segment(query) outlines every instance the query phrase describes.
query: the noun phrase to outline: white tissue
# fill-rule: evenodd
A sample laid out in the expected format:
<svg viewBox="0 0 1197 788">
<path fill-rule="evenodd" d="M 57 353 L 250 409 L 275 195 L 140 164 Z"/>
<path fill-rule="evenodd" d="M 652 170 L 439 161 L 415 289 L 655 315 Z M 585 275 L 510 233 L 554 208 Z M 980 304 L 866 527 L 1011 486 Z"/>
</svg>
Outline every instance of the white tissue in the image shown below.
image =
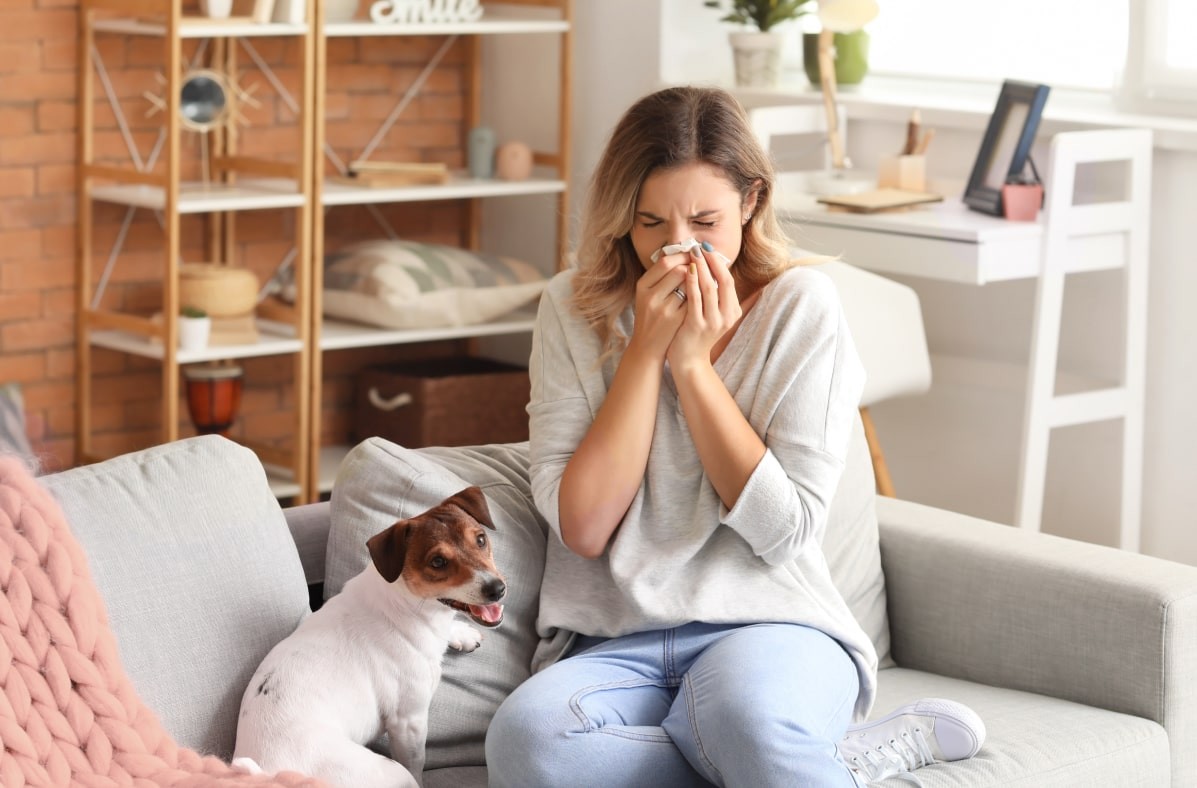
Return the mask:
<svg viewBox="0 0 1197 788">
<path fill-rule="evenodd" d="M 667 245 L 656 251 L 650 257 L 651 262 L 655 263 L 663 255 L 668 255 L 691 251 L 694 247 L 701 247 L 702 243 L 691 237 L 682 242 L 674 244 Z M 709 252 L 722 260 L 725 264 L 730 265 L 731 261 L 725 256 L 717 251 Z"/>
</svg>

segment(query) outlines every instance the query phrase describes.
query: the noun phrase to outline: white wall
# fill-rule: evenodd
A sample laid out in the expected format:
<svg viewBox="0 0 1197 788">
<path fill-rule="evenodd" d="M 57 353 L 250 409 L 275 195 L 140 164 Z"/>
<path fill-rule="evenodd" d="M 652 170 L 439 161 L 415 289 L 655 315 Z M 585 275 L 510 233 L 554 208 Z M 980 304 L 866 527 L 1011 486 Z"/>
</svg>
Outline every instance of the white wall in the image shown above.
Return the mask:
<svg viewBox="0 0 1197 788">
<path fill-rule="evenodd" d="M 1189 307 L 1197 288 L 1197 224 L 1190 215 L 1197 175 L 1196 154 L 1160 151 L 1155 162 L 1143 513 L 1144 552 L 1197 565 L 1197 477 L 1191 447 L 1197 444 L 1197 311 Z M 613 124 L 631 101 L 665 83 L 730 81 L 731 62 L 726 43 L 727 28 L 696 0 L 576 0 L 573 213 L 577 217 L 589 175 Z M 950 378 L 943 374 L 930 397 L 880 405 L 874 412 L 901 496 L 1002 521 L 1012 519 L 1023 392 L 1016 385 L 982 386 L 968 376 Z M 907 279 L 922 297 L 932 351 L 1023 362 L 1029 346 L 1032 282 L 967 287 Z M 1062 535 L 1113 545 L 1116 533 L 1118 432 L 1112 424 L 1061 430 L 1053 441 L 1044 530 Z M 1114 277 L 1097 275 L 1069 294 L 1062 360 L 1100 371 L 1113 365 L 1107 347 L 1117 340 L 1117 327 L 1102 315 L 1114 301 Z M 932 176 L 966 178 L 980 142 L 981 127 L 939 129 L 930 166 Z M 850 152 L 858 167 L 865 171 L 904 133 L 897 123 L 849 121 Z M 1047 161 L 1041 142 L 1036 160 Z"/>
</svg>

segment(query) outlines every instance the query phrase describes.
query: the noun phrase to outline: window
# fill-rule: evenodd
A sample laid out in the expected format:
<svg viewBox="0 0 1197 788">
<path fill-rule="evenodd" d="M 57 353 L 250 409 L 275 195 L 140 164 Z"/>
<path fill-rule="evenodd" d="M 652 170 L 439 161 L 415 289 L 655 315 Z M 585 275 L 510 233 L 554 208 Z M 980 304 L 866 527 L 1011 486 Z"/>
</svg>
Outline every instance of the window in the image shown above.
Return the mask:
<svg viewBox="0 0 1197 788">
<path fill-rule="evenodd" d="M 1197 99 L 1197 48 L 1193 47 L 1191 37 L 1197 23 L 1197 5 L 1191 0 L 1136 0 L 1136 12 L 1140 14 L 1139 23 L 1140 35 L 1132 37 L 1131 57 L 1128 61 L 1128 92 L 1146 101 Z"/>
<path fill-rule="evenodd" d="M 1118 87 L 1126 59 L 1130 0 L 1006 0 L 997 4 L 959 0 L 880 0 L 881 12 L 870 25 L 870 72 L 882 74 L 962 79 L 998 83 L 1007 78 L 1064 87 L 1113 91 Z M 1170 25 L 1177 50 L 1192 61 L 1197 59 L 1191 42 L 1186 49 L 1185 34 L 1196 28 Z M 1197 17 L 1194 0 L 1171 0 L 1171 5 L 1183 8 L 1188 17 Z"/>
</svg>

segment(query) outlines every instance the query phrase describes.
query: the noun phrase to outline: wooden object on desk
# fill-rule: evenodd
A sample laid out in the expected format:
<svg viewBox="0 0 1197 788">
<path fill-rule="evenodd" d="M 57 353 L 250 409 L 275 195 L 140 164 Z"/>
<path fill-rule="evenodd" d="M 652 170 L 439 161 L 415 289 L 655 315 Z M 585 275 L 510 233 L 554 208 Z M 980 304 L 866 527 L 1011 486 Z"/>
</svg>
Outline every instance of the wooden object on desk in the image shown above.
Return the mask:
<svg viewBox="0 0 1197 788">
<path fill-rule="evenodd" d="M 385 162 L 355 161 L 349 165 L 349 175 L 336 178 L 341 182 L 375 188 L 386 188 L 415 185 L 443 184 L 449 180 L 448 166 L 442 163 Z"/>
<path fill-rule="evenodd" d="M 942 195 L 891 188 L 880 188 L 874 191 L 845 195 L 832 195 L 819 197 L 817 201 L 826 205 L 860 213 L 872 213 L 905 208 L 918 205 L 943 201 Z"/>
<path fill-rule="evenodd" d="M 880 161 L 878 167 L 878 187 L 882 189 L 890 188 L 919 193 L 924 193 L 926 188 L 926 169 L 924 156 L 911 154 L 884 156 Z"/>
</svg>

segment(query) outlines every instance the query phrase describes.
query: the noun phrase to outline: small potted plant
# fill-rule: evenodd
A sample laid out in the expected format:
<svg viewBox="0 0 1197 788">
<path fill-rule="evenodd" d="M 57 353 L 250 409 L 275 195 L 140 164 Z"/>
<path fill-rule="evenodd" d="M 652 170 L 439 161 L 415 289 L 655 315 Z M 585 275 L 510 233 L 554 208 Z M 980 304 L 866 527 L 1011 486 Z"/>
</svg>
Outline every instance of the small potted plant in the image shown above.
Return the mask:
<svg viewBox="0 0 1197 788">
<path fill-rule="evenodd" d="M 734 60 L 736 84 L 743 87 L 771 87 L 777 84 L 780 73 L 780 54 L 785 38 L 773 29 L 782 23 L 795 20 L 818 9 L 816 0 L 703 0 L 706 7 L 723 11 L 722 21 L 755 28 L 755 32 L 747 31 L 736 31 L 729 34 Z"/>
<path fill-rule="evenodd" d="M 203 310 L 193 306 L 184 306 L 180 311 L 178 323 L 179 329 L 179 346 L 182 351 L 201 350 L 207 347 L 211 331 L 211 317 Z"/>
</svg>

